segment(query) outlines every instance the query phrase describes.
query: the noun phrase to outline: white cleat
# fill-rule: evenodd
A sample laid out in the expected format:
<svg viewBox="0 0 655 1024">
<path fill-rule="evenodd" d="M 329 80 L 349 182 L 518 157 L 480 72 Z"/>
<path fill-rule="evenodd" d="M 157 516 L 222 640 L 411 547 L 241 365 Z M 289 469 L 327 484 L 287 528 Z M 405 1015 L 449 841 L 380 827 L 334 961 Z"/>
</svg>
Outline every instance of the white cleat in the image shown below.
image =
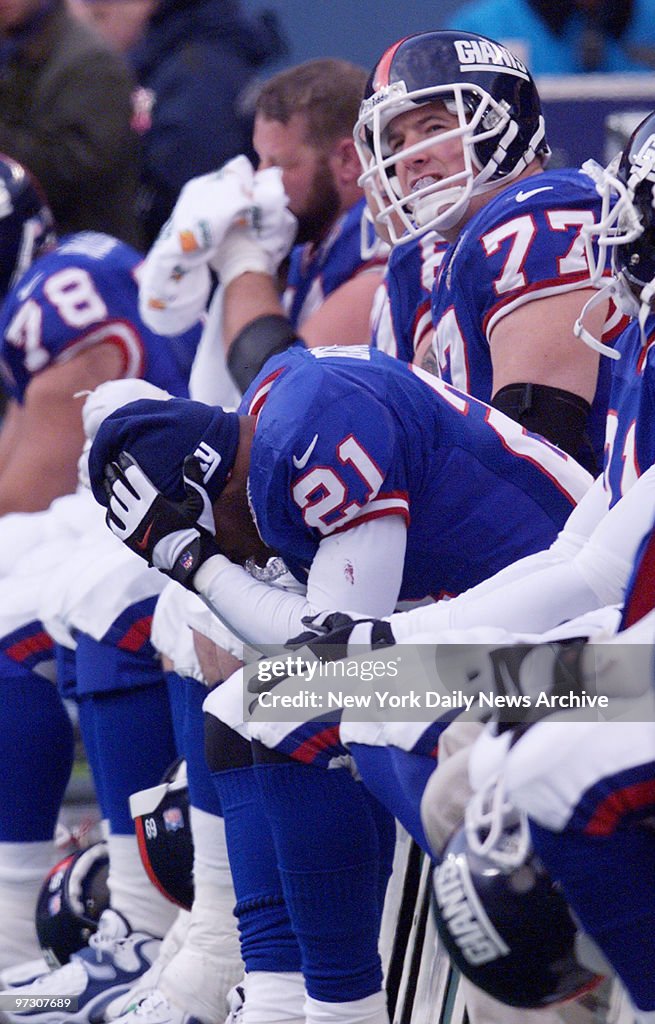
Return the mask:
<svg viewBox="0 0 655 1024">
<path fill-rule="evenodd" d="M 17 1012 L 5 1010 L 4 1017 L 15 1024 L 61 1024 L 66 1021 L 81 1024 L 98 1024 L 102 1019 L 108 1003 L 133 986 L 136 979 L 148 970 L 157 956 L 161 941 L 146 933 L 131 931 L 128 923 L 118 912 L 108 909 L 101 915 L 97 932 L 91 936 L 86 947 L 73 955 L 69 963 L 19 987 L 12 987 L 10 992 L 15 999 L 29 999 L 31 1008 Z"/>
<path fill-rule="evenodd" d="M 39 977 L 50 973 L 51 969 L 43 957 L 27 961 L 8 968 L 0 972 L 0 990 L 7 990 L 30 983 Z"/>
<path fill-rule="evenodd" d="M 157 988 L 158 982 L 165 965 L 156 960 L 152 965 L 127 991 L 123 991 L 106 1006 L 102 1019 L 107 1022 L 112 1022 L 129 1014 L 138 1005 L 152 994 Z"/>
<path fill-rule="evenodd" d="M 104 1012 L 104 1021 L 112 1021 L 126 1014 L 157 988 L 163 972 L 173 957 L 178 953 L 186 938 L 190 923 L 190 914 L 185 911 L 180 911 L 176 920 L 162 940 L 157 958 L 148 970 L 136 980 L 134 984 L 127 992 L 123 992 L 109 1003 Z"/>
<path fill-rule="evenodd" d="M 245 989 L 243 983 L 233 987 L 227 994 L 227 1000 L 229 1008 L 229 1013 L 224 1024 L 240 1024 L 243 1018 L 243 1012 L 245 1000 Z"/>
<path fill-rule="evenodd" d="M 171 1003 L 160 990 L 154 989 L 147 997 L 143 999 L 122 1016 L 116 1019 L 117 1024 L 201 1024 L 199 1019 Z"/>
</svg>

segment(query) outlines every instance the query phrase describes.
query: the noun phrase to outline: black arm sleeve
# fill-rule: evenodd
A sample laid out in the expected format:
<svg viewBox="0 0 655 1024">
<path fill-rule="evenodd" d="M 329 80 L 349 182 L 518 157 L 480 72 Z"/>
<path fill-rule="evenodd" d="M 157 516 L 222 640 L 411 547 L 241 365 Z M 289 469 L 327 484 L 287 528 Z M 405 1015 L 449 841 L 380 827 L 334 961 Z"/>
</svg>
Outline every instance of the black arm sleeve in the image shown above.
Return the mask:
<svg viewBox="0 0 655 1024">
<path fill-rule="evenodd" d="M 570 392 L 544 385 L 525 383 L 516 383 L 505 386 L 494 395 L 491 405 L 519 423 L 529 431 L 543 435 L 546 439 L 576 458 L 583 447 L 589 447 L 586 435 L 587 420 L 591 405 L 581 397 Z"/>
<path fill-rule="evenodd" d="M 243 394 L 269 358 L 282 352 L 294 344 L 302 342 L 287 319 L 283 315 L 270 314 L 258 317 L 245 326 L 235 337 L 227 355 L 227 365 L 232 378 Z"/>
</svg>

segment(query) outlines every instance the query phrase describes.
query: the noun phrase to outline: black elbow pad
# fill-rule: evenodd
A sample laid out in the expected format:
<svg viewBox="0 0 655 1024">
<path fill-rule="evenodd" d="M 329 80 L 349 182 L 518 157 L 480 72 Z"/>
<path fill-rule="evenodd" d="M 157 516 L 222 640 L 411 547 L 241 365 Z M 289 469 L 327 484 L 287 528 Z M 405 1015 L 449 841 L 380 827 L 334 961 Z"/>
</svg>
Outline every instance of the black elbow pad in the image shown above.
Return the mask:
<svg viewBox="0 0 655 1024">
<path fill-rule="evenodd" d="M 546 439 L 574 457 L 578 457 L 581 450 L 588 445 L 586 431 L 590 405 L 585 399 L 568 391 L 544 385 L 525 383 L 516 383 L 505 386 L 496 393 L 491 402 L 492 406 L 506 414 L 531 432 L 543 435 Z"/>
<path fill-rule="evenodd" d="M 244 393 L 270 357 L 286 350 L 294 344 L 302 342 L 287 319 L 283 315 L 270 314 L 258 317 L 245 326 L 235 337 L 227 355 L 227 367 L 238 388 Z"/>
</svg>

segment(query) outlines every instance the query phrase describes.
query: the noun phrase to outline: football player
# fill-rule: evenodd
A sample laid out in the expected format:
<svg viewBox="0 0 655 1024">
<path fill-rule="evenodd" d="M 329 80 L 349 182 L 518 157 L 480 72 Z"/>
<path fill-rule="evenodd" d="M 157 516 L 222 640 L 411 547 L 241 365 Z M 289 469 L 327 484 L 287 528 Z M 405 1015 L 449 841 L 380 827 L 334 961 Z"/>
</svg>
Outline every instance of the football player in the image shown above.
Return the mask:
<svg viewBox="0 0 655 1024">
<path fill-rule="evenodd" d="M 590 477 L 564 455 L 480 403 L 369 348 L 308 351 L 297 346 L 269 363 L 244 398 L 241 417 L 193 403 L 138 403 L 104 420 L 91 452 L 91 474 L 97 496 L 107 501 L 102 485 L 105 467 L 127 449 L 169 497 L 163 498 L 139 468 L 127 459 L 109 470 L 113 483 L 110 520 L 127 544 L 181 581 L 191 581 L 236 633 L 254 644 L 278 643 L 301 631 L 305 614 L 339 605 L 364 609 L 392 607 L 399 596 L 419 598 L 432 592 L 455 591 L 537 543 L 537 534 L 553 536 L 566 511 L 587 487 Z M 255 775 L 265 799 L 291 920 L 303 953 L 303 969 L 308 992 L 307 1019 L 385 1020 L 376 934 L 394 837 L 388 821 L 346 772 L 320 772 L 313 755 L 302 768 L 278 752 L 279 763 L 258 766 Z M 214 722 L 209 731 L 210 759 L 218 775 L 222 799 L 234 806 L 251 750 L 236 734 Z M 276 590 L 243 571 L 245 559 L 265 560 L 273 550 L 282 556 L 298 581 L 307 584 L 306 596 Z M 239 679 L 214 690 L 225 718 L 225 703 L 241 703 Z M 201 458 L 187 465 L 188 509 L 184 501 L 182 461 L 196 450 Z M 310 892 L 305 882 L 309 858 L 317 889 Z M 214 527 L 206 513 L 212 501 L 219 545 L 212 538 Z M 484 535 L 490 538 L 484 549 L 469 540 Z M 440 540 L 436 557 L 431 557 L 437 523 Z M 324 742 L 305 746 L 319 755 Z M 327 912 L 324 893 L 335 891 Z M 190 514 L 197 494 L 203 507 Z"/>
<path fill-rule="evenodd" d="M 537 89 L 526 66 L 505 47 L 483 37 L 454 31 L 419 32 L 397 42 L 384 53 L 369 78 L 354 136 L 364 171 L 360 180 L 366 189 L 377 226 L 396 244 L 390 260 L 391 302 L 416 273 L 406 248 L 418 250 L 427 231 L 436 231 L 449 243 L 432 296 L 435 358 L 443 378 L 495 407 L 572 453 L 593 471 L 601 467 L 609 369 L 603 362 L 599 375 L 597 354 L 576 344 L 572 327 L 592 288 L 581 229 L 594 222 L 600 203 L 592 180 L 579 170 L 546 170 L 549 153 Z M 406 349 L 412 320 L 393 320 Z M 607 309 L 607 305 L 594 310 L 594 328 L 600 332 Z"/>
<path fill-rule="evenodd" d="M 653 636 L 653 535 L 646 526 L 628 588 L 619 632 L 601 647 L 562 648 L 557 658 L 532 670 L 540 687 L 550 686 L 562 660 L 580 686 L 607 686 L 618 702 L 623 697 L 623 721 L 539 722 L 514 743 L 502 767 L 508 798 L 530 815 L 533 843 L 552 874 L 559 881 L 584 928 L 598 944 L 628 990 L 640 1022 L 655 1020 L 655 987 L 653 983 L 653 904 L 652 867 L 655 850 L 649 825 L 655 806 L 655 749 L 652 720 Z M 655 322 L 652 303 L 655 287 L 652 235 L 655 212 L 653 192 L 655 181 L 655 115 L 649 115 L 635 129 L 619 160 L 596 175 L 603 200 L 603 215 L 590 233 L 600 243 L 599 274 L 609 253 L 614 276 L 608 286 L 618 305 L 633 318 L 609 353 L 585 326 L 585 315 L 578 329 L 587 342 L 614 357 L 604 479 L 608 503 L 618 512 L 625 498 L 634 495 L 652 470 L 639 475 L 653 464 L 652 341 Z M 478 785 L 489 767 L 489 748 L 473 749 L 472 774 Z M 559 757 L 544 757 L 544 738 Z M 588 867 L 584 874 L 577 869 L 583 861 Z M 528 669 L 525 665 L 517 675 L 524 678 Z"/>
<path fill-rule="evenodd" d="M 257 102 L 253 141 L 261 171 L 279 167 L 290 212 L 297 221 L 296 246 L 291 254 L 284 297 L 280 305 L 276 272 L 293 239 L 293 220 L 254 225 L 265 248 L 253 241 L 245 230 L 233 229 L 233 244 L 225 246 L 223 211 L 235 189 L 247 192 L 258 185 L 246 157 L 238 157 L 218 172 L 190 182 L 182 192 L 174 213 L 146 258 L 141 287 L 141 308 L 144 319 L 158 331 L 169 332 L 190 324 L 204 308 L 210 290 L 210 267 L 218 271 L 223 287 L 247 272 L 250 276 L 228 292 L 223 313 L 224 336 L 231 373 L 242 392 L 269 355 L 291 342 L 286 316 L 308 346 L 324 344 L 328 338 L 343 344 L 368 342 L 371 300 L 382 276 L 386 255 L 384 247 L 372 244 L 374 236 L 366 219 L 363 194 L 357 183 L 359 166 L 351 135 L 366 78 L 364 70 L 341 60 L 314 60 L 277 74 L 263 87 Z M 235 336 L 260 314 L 270 318 L 254 327 L 234 344 Z M 370 250 L 363 256 L 361 250 L 362 232 L 367 238 Z M 251 220 L 248 205 L 244 204 L 242 220 Z"/>
<path fill-rule="evenodd" d="M 231 219 L 247 220 L 252 237 L 246 266 L 268 270 L 257 282 L 250 276 L 248 301 L 263 288 L 278 319 L 284 308 L 309 345 L 340 336 L 345 341 L 367 337 L 371 296 L 380 277 L 385 255 L 377 245 L 364 257 L 360 251 L 363 211 L 362 194 L 356 183 L 358 166 L 351 135 L 367 74 L 345 61 L 316 60 L 281 73 L 266 84 L 258 100 L 254 144 L 261 164 L 256 175 L 244 156 L 228 163 L 221 171 L 190 183 L 182 192 L 170 222 L 147 257 L 140 287 L 142 315 L 152 326 L 166 334 L 189 324 L 205 306 L 209 289 L 209 269 Z M 240 866 L 239 894 L 242 904 L 255 898 L 264 910 L 249 917 L 245 948 L 250 950 L 247 983 L 248 1013 L 294 1019 L 303 1017 L 304 990 L 297 947 L 286 915 L 279 876 L 263 888 L 256 858 L 251 858 L 248 877 L 243 852 L 234 859 Z M 225 663 L 232 665 L 243 647 L 199 601 L 173 584 L 155 614 L 155 627 L 162 650 L 175 655 L 181 618 L 193 624 L 200 659 L 199 674 L 211 686 L 225 677 Z M 193 397 L 215 404 L 236 405 L 241 395 L 227 376 L 222 348 L 222 293 L 220 288 L 211 303 L 206 327 L 190 381 Z M 165 967 L 156 993 L 138 1008 L 140 1022 L 160 1013 L 163 995 L 174 1018 L 189 1011 L 200 1018 L 205 1010 L 180 982 L 180 973 Z M 278 300 L 276 270 L 295 236 L 298 243 L 292 254 L 282 306 Z M 192 971 L 195 985 L 209 997 L 218 973 L 213 965 L 210 978 Z M 123 1008 L 138 1003 L 144 992 L 141 985 L 122 1000 Z M 216 934 L 216 919 L 204 914 L 206 935 Z M 243 802 L 246 783 L 241 772 L 239 798 Z M 221 269 L 222 284 L 228 279 L 227 263 Z M 254 203 L 259 211 L 256 220 L 251 216 Z M 260 800 L 256 788 L 249 799 Z M 281 573 L 278 584 L 291 574 Z M 375 240 L 369 226 L 369 243 Z M 186 667 L 176 654 L 176 664 Z"/>
<path fill-rule="evenodd" d="M 155 391 L 186 394 L 186 379 L 199 334 L 198 325 L 183 336 L 162 341 L 140 321 L 137 306 L 138 254 L 110 237 L 93 233 L 70 236 L 55 246 L 50 213 L 26 170 L 6 157 L 0 161 L 0 237 L 5 295 L 0 317 L 3 372 L 12 399 L 0 435 L 0 527 L 4 548 L 1 640 L 5 723 L 1 753 L 3 766 L 15 781 L 0 818 L 0 899 L 3 909 L 2 962 L 5 966 L 36 956 L 39 951 L 33 926 L 34 904 L 43 876 L 52 863 L 54 827 L 73 759 L 73 737 L 65 707 L 52 682 L 55 647 L 42 625 L 41 599 L 56 571 L 72 568 L 77 544 L 98 519 L 88 495 L 76 494 L 78 464 L 84 437 L 79 392 L 110 378 L 149 378 Z M 156 574 L 121 573 L 115 561 L 121 550 L 117 545 L 105 558 L 94 588 L 88 577 L 77 580 L 89 599 L 76 635 L 63 642 L 76 650 L 81 725 L 103 815 L 111 821 L 112 870 L 110 880 L 114 903 L 139 930 L 128 944 L 145 949 L 137 971 L 145 970 L 157 944 L 151 940 L 169 925 L 172 909 L 155 893 L 151 893 L 138 857 L 126 796 L 133 788 L 154 783 L 176 754 L 165 682 L 148 639 L 152 605 L 161 588 Z M 124 939 L 128 930 L 122 915 L 106 919 L 105 939 Z M 119 576 L 120 592 L 105 585 L 112 573 Z M 162 723 L 158 731 L 143 726 L 154 718 Z M 59 663 L 68 675 L 71 659 L 61 656 Z M 122 745 L 109 747 L 118 734 Z"/>
<path fill-rule="evenodd" d="M 454 637 L 446 631 L 451 628 L 490 625 L 517 630 L 541 632 L 566 619 L 623 600 L 627 580 L 642 537 L 650 532 L 652 515 L 653 469 L 638 480 L 639 473 L 652 463 L 648 340 L 652 331 L 650 227 L 653 216 L 651 191 L 655 173 L 651 150 L 655 127 L 652 116 L 638 127 L 626 150 L 618 168 L 598 177 L 603 198 L 603 215 L 598 226 L 592 228 L 592 238 L 600 235 L 601 253 L 612 246 L 615 279 L 613 292 L 620 309 L 635 318 L 616 343 L 621 359 L 614 368 L 606 474 L 599 479 L 551 550 L 510 568 L 496 578 L 460 598 L 390 618 L 391 630 L 411 643 L 413 636 Z M 384 640 L 383 624 L 361 623 L 348 631 L 355 652 L 359 645 Z M 351 748 L 359 756 L 358 765 L 367 780 L 361 748 L 354 747 L 358 730 L 350 724 Z M 593 621 L 569 626 L 584 635 L 600 627 Z M 388 770 L 383 779 L 387 795 L 392 788 Z M 327 643 L 343 642 L 344 634 L 325 638 Z M 398 728 L 387 740 L 398 743 Z M 635 969 L 644 978 L 641 960 Z M 642 989 L 633 998 L 645 1001 Z M 458 642 L 466 643 L 466 633 L 460 633 Z M 635 743 L 637 760 L 642 748 Z M 402 749 L 413 749 L 410 742 Z"/>
</svg>

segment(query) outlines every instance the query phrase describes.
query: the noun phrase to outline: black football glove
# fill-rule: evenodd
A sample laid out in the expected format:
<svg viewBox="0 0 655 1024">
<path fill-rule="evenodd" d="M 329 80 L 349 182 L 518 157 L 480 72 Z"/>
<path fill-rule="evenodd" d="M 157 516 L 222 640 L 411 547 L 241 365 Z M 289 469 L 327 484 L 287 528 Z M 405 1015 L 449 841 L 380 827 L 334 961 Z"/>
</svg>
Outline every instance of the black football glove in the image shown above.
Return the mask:
<svg viewBox="0 0 655 1024">
<path fill-rule="evenodd" d="M 396 641 L 389 622 L 371 618 L 363 619 L 354 619 L 349 615 L 339 612 L 333 612 L 328 614 L 321 613 L 303 618 L 303 624 L 308 628 L 305 632 L 287 641 L 286 647 L 292 649 L 307 647 L 322 661 L 332 661 L 341 659 L 368 650 L 375 650 L 394 645 Z"/>
<path fill-rule="evenodd" d="M 520 643 L 512 646 L 497 648 L 490 653 L 493 668 L 496 696 L 506 698 L 527 698 L 530 703 L 523 706 L 502 706 L 494 709 L 493 719 L 498 722 L 498 732 L 510 729 L 514 732 L 513 742 L 517 741 L 531 725 L 561 709 L 557 703 L 557 698 L 590 690 L 589 681 L 584 682 L 581 667 L 581 658 L 589 638 L 572 638 L 566 640 L 534 645 Z M 544 700 L 537 707 L 537 702 L 541 694 L 555 699 L 554 706 Z"/>
<path fill-rule="evenodd" d="M 323 613 L 306 617 L 302 620 L 307 630 L 286 642 L 285 649 L 297 652 L 297 657 L 293 658 L 291 666 L 288 654 L 274 659 L 267 659 L 267 679 L 262 679 L 255 665 L 245 687 L 249 693 L 258 695 L 272 690 L 290 678 L 302 675 L 308 665 L 317 661 L 322 663 L 336 661 L 370 650 L 391 646 L 396 643 L 389 623 L 374 619 L 356 620 L 341 612 Z M 321 714 L 320 721 L 338 720 L 338 712 Z M 249 708 L 251 713 L 256 705 L 254 701 Z"/>
<path fill-rule="evenodd" d="M 105 467 L 105 488 L 109 501 L 106 522 L 113 534 L 138 555 L 170 577 L 191 590 L 194 575 L 205 561 L 220 551 L 213 534 L 213 517 L 210 502 L 202 483 L 202 468 L 196 456 L 188 456 L 184 463 L 183 475 L 186 498 L 181 502 L 172 502 L 160 493 L 129 453 L 123 451 L 116 462 L 110 463 Z"/>
</svg>

